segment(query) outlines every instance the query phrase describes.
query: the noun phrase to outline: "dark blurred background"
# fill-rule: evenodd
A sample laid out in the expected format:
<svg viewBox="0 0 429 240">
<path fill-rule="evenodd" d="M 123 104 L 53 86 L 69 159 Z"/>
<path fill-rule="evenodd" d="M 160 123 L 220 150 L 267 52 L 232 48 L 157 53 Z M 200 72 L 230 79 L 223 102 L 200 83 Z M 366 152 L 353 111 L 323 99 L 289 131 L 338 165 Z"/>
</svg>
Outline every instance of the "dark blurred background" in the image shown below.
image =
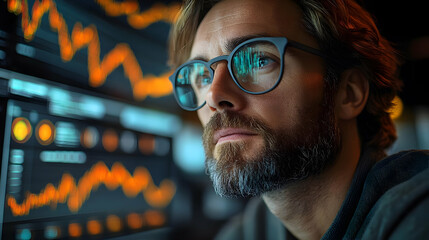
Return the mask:
<svg viewBox="0 0 429 240">
<path fill-rule="evenodd" d="M 167 40 L 170 27 L 180 7 L 180 1 L 131 0 L 125 1 L 101 0 L 60 0 L 28 1 L 4 0 L 0 3 L 0 120 L 1 164 L 0 205 L 0 239 L 60 239 L 72 237 L 79 239 L 169 239 L 173 238 L 210 239 L 229 218 L 242 210 L 248 199 L 222 199 L 214 193 L 204 170 L 204 155 L 201 142 L 201 128 L 195 113 L 182 111 L 175 102 L 168 78 L 171 72 L 167 65 Z M 359 1 L 373 14 L 381 31 L 394 45 L 401 59 L 400 76 L 404 83 L 403 90 L 396 99 L 397 107 L 391 112 L 397 127 L 399 140 L 388 151 L 392 153 L 406 149 L 429 149 L 429 99 L 427 95 L 429 76 L 429 19 L 422 1 L 366 1 Z"/>
</svg>

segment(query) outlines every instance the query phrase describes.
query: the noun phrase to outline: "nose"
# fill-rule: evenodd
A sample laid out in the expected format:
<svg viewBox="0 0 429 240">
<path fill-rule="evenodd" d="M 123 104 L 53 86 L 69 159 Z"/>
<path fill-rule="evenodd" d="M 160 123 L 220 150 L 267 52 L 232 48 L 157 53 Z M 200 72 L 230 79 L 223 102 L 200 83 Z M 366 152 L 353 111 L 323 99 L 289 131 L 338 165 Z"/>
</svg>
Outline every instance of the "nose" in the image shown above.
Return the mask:
<svg viewBox="0 0 429 240">
<path fill-rule="evenodd" d="M 223 111 L 227 110 L 232 111 L 238 111 L 244 107 L 245 100 L 243 94 L 245 94 L 234 82 L 230 73 L 228 69 L 226 61 L 222 61 L 212 65 L 214 72 L 213 80 L 209 90 L 206 96 L 206 102 L 209 107 L 211 111 Z"/>
</svg>

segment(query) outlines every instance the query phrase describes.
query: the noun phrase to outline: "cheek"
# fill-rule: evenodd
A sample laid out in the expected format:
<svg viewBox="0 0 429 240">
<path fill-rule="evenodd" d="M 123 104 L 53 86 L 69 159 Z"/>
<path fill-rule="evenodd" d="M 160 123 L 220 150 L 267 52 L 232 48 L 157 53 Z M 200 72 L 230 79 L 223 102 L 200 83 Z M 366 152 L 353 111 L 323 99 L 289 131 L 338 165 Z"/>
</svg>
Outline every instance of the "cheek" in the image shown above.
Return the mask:
<svg viewBox="0 0 429 240">
<path fill-rule="evenodd" d="M 300 78 L 284 78 L 278 88 L 264 96 L 262 95 L 258 102 L 257 100 L 254 104 L 258 106 L 258 113 L 259 117 L 269 124 L 272 129 L 279 129 L 292 130 L 303 123 L 318 116 L 323 97 L 323 77 L 319 74 L 310 74 L 305 76 L 301 75 Z M 299 79 L 299 81 L 292 82 L 291 79 Z"/>
<path fill-rule="evenodd" d="M 324 86 L 324 78 L 322 73 L 316 72 L 312 72 L 314 73 L 310 73 L 306 74 L 306 77 L 303 82 L 303 88 L 308 92 L 312 94 L 308 96 L 309 100 L 313 102 L 322 100 L 323 96 Z"/>
<path fill-rule="evenodd" d="M 209 122 L 210 118 L 210 110 L 206 103 L 206 105 L 197 111 L 197 114 L 201 123 L 203 127 Z"/>
<path fill-rule="evenodd" d="M 281 91 L 287 93 L 289 99 L 296 101 L 296 104 L 305 108 L 317 104 L 321 102 L 323 98 L 324 82 L 325 67 L 322 59 L 302 52 L 298 51 L 296 55 L 290 55 L 287 57 L 288 61 L 285 61 L 285 70 L 281 84 L 284 89 Z"/>
</svg>

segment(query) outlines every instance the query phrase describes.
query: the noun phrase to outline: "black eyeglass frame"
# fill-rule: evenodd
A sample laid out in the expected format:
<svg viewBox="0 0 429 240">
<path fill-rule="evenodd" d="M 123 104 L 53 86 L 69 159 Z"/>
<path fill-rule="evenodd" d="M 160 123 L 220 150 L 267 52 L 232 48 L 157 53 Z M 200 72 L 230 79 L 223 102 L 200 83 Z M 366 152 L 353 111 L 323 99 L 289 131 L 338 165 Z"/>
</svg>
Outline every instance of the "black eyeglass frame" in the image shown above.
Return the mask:
<svg viewBox="0 0 429 240">
<path fill-rule="evenodd" d="M 241 90 L 245 92 L 253 95 L 257 95 L 264 94 L 271 91 L 278 86 L 282 78 L 283 73 L 284 69 L 284 56 L 287 46 L 293 47 L 312 54 L 334 62 L 338 62 L 336 60 L 331 58 L 320 50 L 291 40 L 289 40 L 285 37 L 260 37 L 247 40 L 241 43 L 235 47 L 233 51 L 228 55 L 223 55 L 216 57 L 212 59 L 207 62 L 202 60 L 192 60 L 185 63 L 179 66 L 175 71 L 169 78 L 173 86 L 174 95 L 177 102 L 184 110 L 195 111 L 203 107 L 206 103 L 206 100 L 199 106 L 194 108 L 183 106 L 180 102 L 178 94 L 176 92 L 176 84 L 177 76 L 181 69 L 191 64 L 198 63 L 202 64 L 209 70 L 211 81 L 213 81 L 214 75 L 215 70 L 210 67 L 215 63 L 221 61 L 227 61 L 228 70 L 232 78 L 235 83 Z M 281 56 L 280 61 L 280 71 L 279 76 L 275 84 L 270 89 L 260 92 L 254 92 L 244 89 L 240 84 L 234 75 L 232 69 L 232 58 L 239 49 L 243 46 L 254 42 L 270 42 L 276 46 Z"/>
</svg>

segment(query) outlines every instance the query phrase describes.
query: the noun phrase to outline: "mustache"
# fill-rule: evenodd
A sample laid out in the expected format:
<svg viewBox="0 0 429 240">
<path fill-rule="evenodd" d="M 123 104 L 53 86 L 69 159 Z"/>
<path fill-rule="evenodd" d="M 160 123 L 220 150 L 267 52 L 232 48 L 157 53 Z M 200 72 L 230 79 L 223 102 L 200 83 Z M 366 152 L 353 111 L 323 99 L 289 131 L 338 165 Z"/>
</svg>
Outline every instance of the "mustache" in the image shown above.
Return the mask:
<svg viewBox="0 0 429 240">
<path fill-rule="evenodd" d="M 266 132 L 271 132 L 265 123 L 261 120 L 257 119 L 253 117 L 238 113 L 236 112 L 226 111 L 224 112 L 219 112 L 214 114 L 204 128 L 203 135 L 203 139 L 205 143 L 210 143 L 213 139 L 214 132 L 220 129 L 225 128 L 239 128 L 250 129 L 258 134 L 262 135 L 268 133 Z"/>
</svg>

